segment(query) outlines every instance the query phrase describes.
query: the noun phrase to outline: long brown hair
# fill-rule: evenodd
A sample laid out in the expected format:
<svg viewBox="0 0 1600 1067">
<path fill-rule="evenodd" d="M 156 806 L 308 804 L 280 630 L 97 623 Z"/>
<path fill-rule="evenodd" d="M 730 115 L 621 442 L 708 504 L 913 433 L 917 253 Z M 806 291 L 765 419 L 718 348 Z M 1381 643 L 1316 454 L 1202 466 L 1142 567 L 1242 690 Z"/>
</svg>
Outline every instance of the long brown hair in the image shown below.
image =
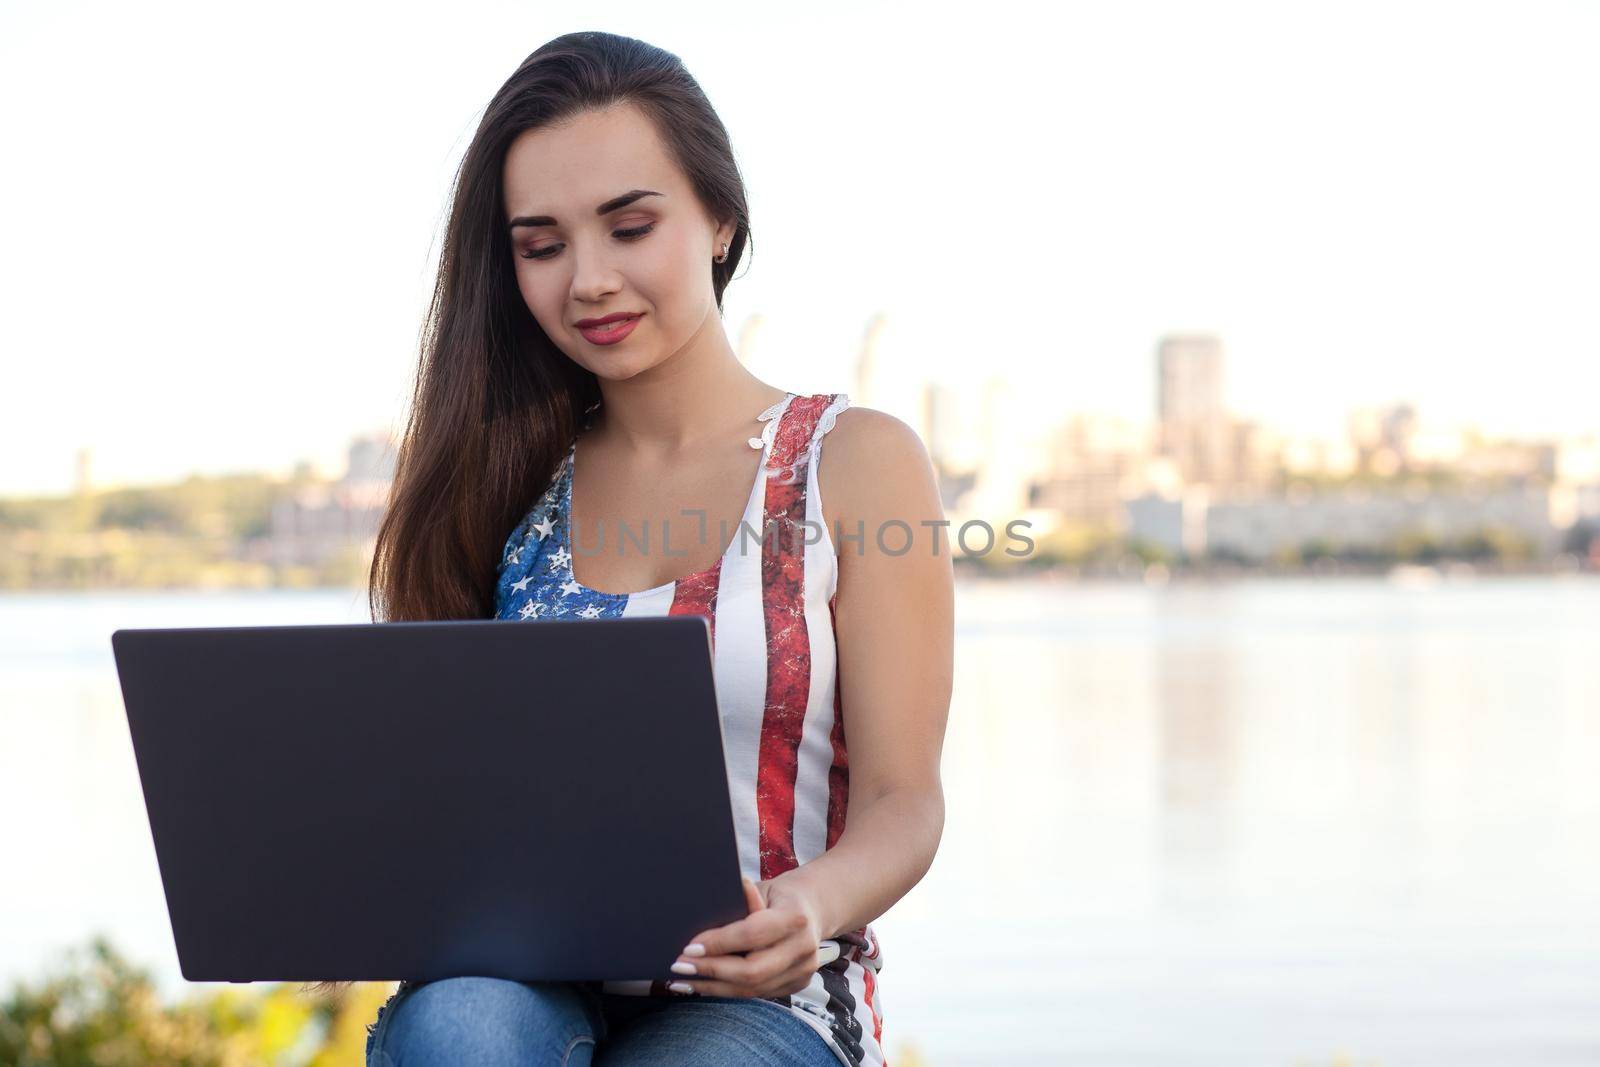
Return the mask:
<svg viewBox="0 0 1600 1067">
<path fill-rule="evenodd" d="M 516 284 L 502 188 L 503 157 L 517 135 L 591 110 L 629 102 L 649 117 L 711 219 L 736 222 L 726 260 L 710 263 L 717 307 L 750 239 L 746 194 L 726 130 L 700 87 L 677 55 L 635 38 L 587 30 L 556 37 L 529 55 L 492 98 L 457 171 L 434 290 L 423 328 L 411 410 L 399 447 L 388 507 L 379 526 L 369 578 L 369 601 L 374 622 L 491 618 L 500 552 L 512 529 L 547 486 L 588 409 L 601 399 L 597 380 L 553 345 L 529 311 Z M 349 982 L 324 981 L 307 985 L 312 992 L 341 993 Z"/>
</svg>

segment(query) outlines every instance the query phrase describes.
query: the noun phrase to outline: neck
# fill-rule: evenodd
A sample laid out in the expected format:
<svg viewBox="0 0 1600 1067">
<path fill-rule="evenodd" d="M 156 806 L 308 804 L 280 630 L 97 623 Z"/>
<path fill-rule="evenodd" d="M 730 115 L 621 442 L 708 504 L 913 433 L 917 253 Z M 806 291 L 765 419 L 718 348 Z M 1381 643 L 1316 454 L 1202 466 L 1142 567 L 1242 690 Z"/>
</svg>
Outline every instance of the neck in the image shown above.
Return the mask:
<svg viewBox="0 0 1600 1067">
<path fill-rule="evenodd" d="M 755 377 L 738 359 L 721 328 L 720 318 L 712 315 L 706 328 L 673 356 L 646 371 L 618 380 L 599 379 L 602 404 L 595 414 L 588 436 L 603 438 L 626 450 L 663 456 L 693 450 L 699 445 L 750 428 L 750 436 L 759 431 L 753 420 L 765 409 L 785 394 Z"/>
</svg>

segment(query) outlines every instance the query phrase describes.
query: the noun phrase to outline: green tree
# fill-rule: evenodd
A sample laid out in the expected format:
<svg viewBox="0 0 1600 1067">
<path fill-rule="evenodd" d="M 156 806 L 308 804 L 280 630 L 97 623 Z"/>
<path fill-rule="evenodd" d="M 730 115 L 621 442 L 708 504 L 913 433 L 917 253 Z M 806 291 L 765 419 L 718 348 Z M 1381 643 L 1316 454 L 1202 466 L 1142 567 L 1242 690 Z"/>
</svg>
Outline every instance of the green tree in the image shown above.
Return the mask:
<svg viewBox="0 0 1600 1067">
<path fill-rule="evenodd" d="M 103 938 L 94 938 L 87 953 L 70 952 L 67 966 L 35 983 L 19 983 L 0 1003 L 0 1063 L 17 1067 L 143 1067 L 153 1064 L 187 1067 L 351 1067 L 363 1061 L 367 1025 L 392 990 L 393 983 L 358 983 L 337 994 L 314 993 L 292 982 L 226 988 L 163 1005 L 148 973 L 127 963 Z"/>
</svg>

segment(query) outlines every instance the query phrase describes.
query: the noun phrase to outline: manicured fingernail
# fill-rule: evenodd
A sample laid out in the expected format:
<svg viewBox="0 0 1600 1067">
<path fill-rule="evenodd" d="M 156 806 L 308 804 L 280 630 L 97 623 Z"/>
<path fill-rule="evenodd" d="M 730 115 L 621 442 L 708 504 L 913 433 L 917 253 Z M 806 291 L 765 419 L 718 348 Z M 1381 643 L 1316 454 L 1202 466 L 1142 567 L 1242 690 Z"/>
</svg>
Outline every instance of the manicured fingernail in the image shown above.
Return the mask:
<svg viewBox="0 0 1600 1067">
<path fill-rule="evenodd" d="M 685 994 L 693 992 L 693 987 L 686 982 L 668 982 L 667 988 L 675 993 Z"/>
<path fill-rule="evenodd" d="M 686 962 L 678 961 L 671 964 L 671 970 L 679 974 L 689 975 L 698 974 L 697 969 L 694 964 Z"/>
<path fill-rule="evenodd" d="M 705 955 L 705 949 L 703 945 L 699 943 L 692 943 L 683 950 L 682 954 L 687 956 L 696 957 Z"/>
</svg>

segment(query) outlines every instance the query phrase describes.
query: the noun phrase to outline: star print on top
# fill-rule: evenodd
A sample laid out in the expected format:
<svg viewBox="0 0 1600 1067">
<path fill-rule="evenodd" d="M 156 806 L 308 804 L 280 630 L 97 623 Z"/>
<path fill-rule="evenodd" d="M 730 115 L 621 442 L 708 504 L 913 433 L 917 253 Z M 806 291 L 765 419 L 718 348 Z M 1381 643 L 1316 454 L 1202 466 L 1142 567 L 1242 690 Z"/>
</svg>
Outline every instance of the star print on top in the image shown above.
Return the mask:
<svg viewBox="0 0 1600 1067">
<path fill-rule="evenodd" d="M 831 534 L 823 520 L 817 472 L 823 437 L 849 402 L 845 394 L 787 395 L 755 418 L 766 427 L 748 442 L 762 453 L 742 518 L 723 555 L 710 567 L 649 589 L 612 594 L 584 586 L 573 574 L 569 521 L 574 440 L 550 485 L 505 540 L 496 589 L 496 618 L 515 621 L 633 617 L 696 613 L 708 619 L 741 873 L 763 881 L 813 859 L 834 846 L 844 828 L 848 796 L 848 765 L 837 671 L 835 612 L 838 566 Z M 846 1067 L 887 1067 L 882 1041 L 881 947 L 870 924 L 832 938 L 840 957 L 820 967 L 805 990 L 772 999 L 814 1027 Z M 670 996 L 664 982 L 620 979 L 601 983 L 607 992 Z"/>
</svg>

